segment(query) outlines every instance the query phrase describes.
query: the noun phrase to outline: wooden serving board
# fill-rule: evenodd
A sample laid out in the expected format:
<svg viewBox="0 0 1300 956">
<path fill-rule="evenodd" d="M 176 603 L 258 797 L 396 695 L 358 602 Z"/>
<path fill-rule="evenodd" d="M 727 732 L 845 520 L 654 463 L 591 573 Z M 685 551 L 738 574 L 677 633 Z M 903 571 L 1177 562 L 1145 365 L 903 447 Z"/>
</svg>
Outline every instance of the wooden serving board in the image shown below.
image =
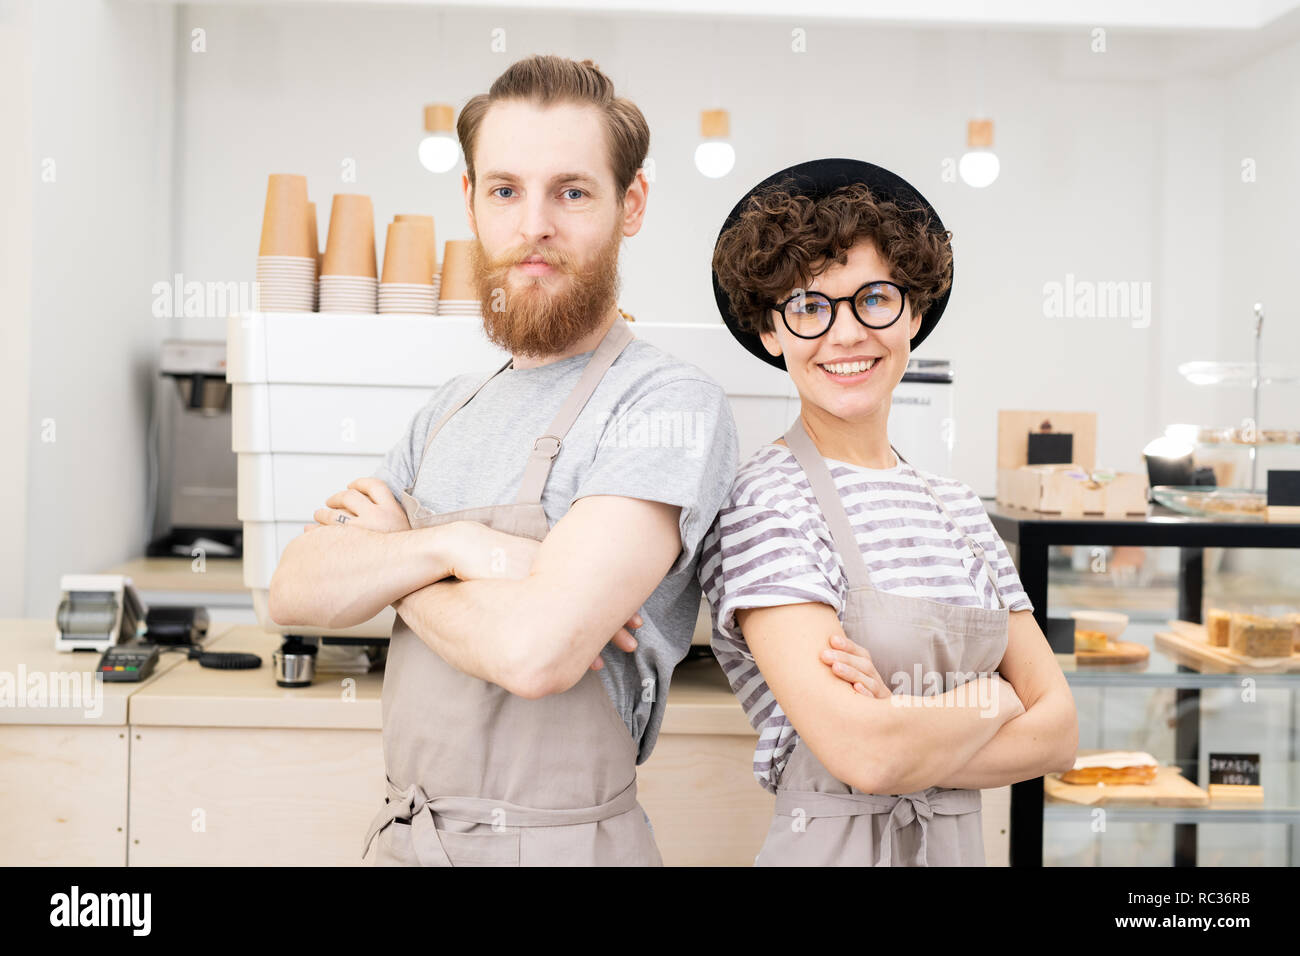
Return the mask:
<svg viewBox="0 0 1300 956">
<path fill-rule="evenodd" d="M 1081 650 L 1075 652 L 1076 661 L 1078 665 L 1133 664 L 1144 662 L 1149 658 L 1150 649 L 1144 645 L 1122 641 L 1110 641 L 1105 651 L 1095 651 Z"/>
<path fill-rule="evenodd" d="M 1044 776 L 1044 792 L 1047 799 L 1082 805 L 1123 804 L 1140 804 L 1176 807 L 1198 807 L 1208 805 L 1209 797 L 1207 791 L 1187 780 L 1176 766 L 1162 766 L 1157 769 L 1156 778 L 1150 784 L 1104 785 L 1088 784 L 1069 784 L 1062 781 L 1058 772 Z M 1090 751 L 1080 751 L 1080 756 Z"/>
<path fill-rule="evenodd" d="M 1288 657 L 1250 657 L 1234 653 L 1229 648 L 1210 645 L 1204 625 L 1178 620 L 1170 620 L 1171 632 L 1160 632 L 1155 635 L 1155 646 L 1178 663 L 1204 673 L 1281 673 L 1300 672 L 1300 654 L 1293 653 Z"/>
</svg>

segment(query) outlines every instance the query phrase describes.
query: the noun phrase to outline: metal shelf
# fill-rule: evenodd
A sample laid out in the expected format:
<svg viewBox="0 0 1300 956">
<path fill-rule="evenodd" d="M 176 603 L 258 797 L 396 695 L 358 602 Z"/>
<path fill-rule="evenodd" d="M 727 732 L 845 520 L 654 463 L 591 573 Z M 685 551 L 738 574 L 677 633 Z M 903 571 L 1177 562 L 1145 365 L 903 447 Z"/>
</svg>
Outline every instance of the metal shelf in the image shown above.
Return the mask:
<svg viewBox="0 0 1300 956">
<path fill-rule="evenodd" d="M 1123 806 L 1103 806 L 1108 820 L 1114 822 L 1150 822 L 1174 824 L 1211 824 L 1266 823 L 1300 824 L 1300 809 L 1273 809 L 1254 807 L 1224 808 L 1207 807 L 1203 808 L 1151 807 L 1127 805 Z M 1064 804 L 1049 802 L 1044 806 L 1044 819 L 1052 821 L 1076 821 L 1098 807 Z"/>
<path fill-rule="evenodd" d="M 1242 679 L 1249 676 L 1258 688 L 1272 688 L 1295 689 L 1300 688 L 1300 674 L 1257 674 L 1245 673 L 1219 674 L 1140 672 L 1123 675 L 1122 679 L 1078 672 L 1066 672 L 1067 680 L 1072 687 L 1205 689 L 1228 687 L 1238 688 Z"/>
</svg>

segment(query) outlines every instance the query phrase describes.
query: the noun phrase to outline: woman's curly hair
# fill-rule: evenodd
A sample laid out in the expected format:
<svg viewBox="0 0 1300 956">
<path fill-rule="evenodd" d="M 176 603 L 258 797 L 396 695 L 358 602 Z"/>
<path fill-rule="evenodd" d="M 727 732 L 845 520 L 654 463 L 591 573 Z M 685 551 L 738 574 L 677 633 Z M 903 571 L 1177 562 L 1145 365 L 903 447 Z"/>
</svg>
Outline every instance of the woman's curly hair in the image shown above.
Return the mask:
<svg viewBox="0 0 1300 956">
<path fill-rule="evenodd" d="M 924 206 L 904 207 L 890 200 L 877 199 L 866 185 L 857 182 L 837 189 L 818 201 L 799 192 L 792 178 L 755 193 L 732 226 L 718 239 L 712 266 L 742 328 L 755 333 L 772 330 L 774 304 L 805 288 L 833 262 L 843 265 L 847 260 L 847 250 L 864 238 L 870 239 L 892 272 L 893 281 L 909 290 L 908 297 L 915 314 L 920 315 L 950 287 L 952 274 L 951 231 L 937 230 Z"/>
</svg>

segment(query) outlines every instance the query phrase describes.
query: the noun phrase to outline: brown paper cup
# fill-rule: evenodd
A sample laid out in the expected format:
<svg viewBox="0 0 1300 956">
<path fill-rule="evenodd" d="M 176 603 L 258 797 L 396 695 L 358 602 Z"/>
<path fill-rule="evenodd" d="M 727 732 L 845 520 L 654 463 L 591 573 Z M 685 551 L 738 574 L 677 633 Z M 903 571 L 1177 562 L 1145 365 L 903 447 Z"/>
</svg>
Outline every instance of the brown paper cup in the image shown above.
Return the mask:
<svg viewBox="0 0 1300 956">
<path fill-rule="evenodd" d="M 438 271 L 436 259 L 437 249 L 434 220 L 431 215 L 401 214 L 395 216 L 395 222 L 416 222 L 426 229 L 430 261 L 429 274 L 431 276 Z"/>
<path fill-rule="evenodd" d="M 374 226 L 373 205 L 369 196 L 356 194 L 336 194 L 333 198 L 326 245 L 321 270 L 321 275 L 340 275 L 378 278 Z"/>
<path fill-rule="evenodd" d="M 293 174 L 271 174 L 268 179 L 259 255 L 273 255 L 309 257 L 315 250 L 308 245 L 308 202 L 305 176 Z"/>
<path fill-rule="evenodd" d="M 398 283 L 432 285 L 431 257 L 428 244 L 428 229 L 419 222 L 392 222 L 387 229 L 382 278 L 383 283 Z"/>
<path fill-rule="evenodd" d="M 451 300 L 474 300 L 478 298 L 478 292 L 474 280 L 472 257 L 475 244 L 473 240 L 449 240 L 445 243 L 441 274 L 440 299 Z"/>
</svg>

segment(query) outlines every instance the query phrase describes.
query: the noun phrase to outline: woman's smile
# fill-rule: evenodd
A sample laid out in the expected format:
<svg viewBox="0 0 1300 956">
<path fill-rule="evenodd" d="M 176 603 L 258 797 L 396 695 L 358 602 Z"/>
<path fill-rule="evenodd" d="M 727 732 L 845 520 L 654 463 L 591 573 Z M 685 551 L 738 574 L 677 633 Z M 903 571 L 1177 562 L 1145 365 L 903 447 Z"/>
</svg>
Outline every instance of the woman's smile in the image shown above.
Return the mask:
<svg viewBox="0 0 1300 956">
<path fill-rule="evenodd" d="M 876 369 L 882 357 L 877 355 L 855 355 L 850 357 L 815 364 L 826 378 L 839 386 L 852 386 L 868 380 Z"/>
</svg>

